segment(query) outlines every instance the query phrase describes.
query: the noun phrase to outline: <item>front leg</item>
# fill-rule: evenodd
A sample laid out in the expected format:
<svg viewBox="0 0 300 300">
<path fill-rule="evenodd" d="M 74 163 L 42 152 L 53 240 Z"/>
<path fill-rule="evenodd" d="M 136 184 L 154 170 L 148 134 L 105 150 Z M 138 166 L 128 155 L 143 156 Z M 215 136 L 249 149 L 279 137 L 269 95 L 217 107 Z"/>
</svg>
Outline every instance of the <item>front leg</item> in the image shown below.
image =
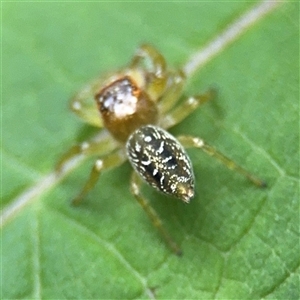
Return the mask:
<svg viewBox="0 0 300 300">
<path fill-rule="evenodd" d="M 165 74 L 166 70 L 166 63 L 164 58 L 162 54 L 155 48 L 148 44 L 142 44 L 137 50 L 132 60 L 130 65 L 132 68 L 141 67 L 141 66 L 145 68 L 148 72 L 152 73 L 158 77 L 160 77 Z"/>
<path fill-rule="evenodd" d="M 85 86 L 74 95 L 71 99 L 69 105 L 70 109 L 81 119 L 85 122 L 93 126 L 98 127 L 103 127 L 103 125 L 94 97 L 100 90 L 102 88 L 103 84 L 104 77 L 100 77 L 95 79 L 90 83 Z"/>
<path fill-rule="evenodd" d="M 216 94 L 216 90 L 214 89 L 209 89 L 205 93 L 198 95 L 197 95 L 190 97 L 176 107 L 167 114 L 165 115 L 160 124 L 160 126 L 167 129 L 172 127 L 179 123 L 183 120 L 199 107 L 201 105 L 213 99 Z"/>
<path fill-rule="evenodd" d="M 146 80 L 145 85 L 145 90 L 150 97 L 153 101 L 157 101 L 164 92 L 166 88 L 168 79 L 168 75 L 167 71 L 166 62 L 164 58 L 160 52 L 155 48 L 148 44 L 142 44 L 137 50 L 133 57 L 130 65 L 130 69 L 138 69 L 142 71 Z"/>
</svg>

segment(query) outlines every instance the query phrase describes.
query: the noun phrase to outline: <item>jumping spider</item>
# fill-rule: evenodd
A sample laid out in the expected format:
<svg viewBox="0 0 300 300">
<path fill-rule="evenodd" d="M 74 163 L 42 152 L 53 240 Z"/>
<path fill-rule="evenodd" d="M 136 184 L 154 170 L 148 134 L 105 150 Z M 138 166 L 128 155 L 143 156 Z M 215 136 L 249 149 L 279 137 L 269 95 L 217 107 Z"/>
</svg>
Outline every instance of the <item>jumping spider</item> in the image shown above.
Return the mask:
<svg viewBox="0 0 300 300">
<path fill-rule="evenodd" d="M 237 171 L 259 187 L 265 186 L 264 182 L 254 176 L 199 138 L 191 136 L 180 136 L 176 138 L 166 131 L 173 126 L 179 123 L 194 111 L 198 106 L 211 99 L 214 93 L 210 90 L 203 94 L 190 97 L 183 102 L 178 104 L 186 78 L 182 70 L 172 70 L 167 67 L 164 57 L 154 48 L 149 45 L 142 45 L 133 57 L 128 67 L 110 75 L 103 79 L 97 79 L 79 92 L 71 101 L 71 109 L 82 119 L 91 125 L 103 128 L 101 133 L 95 138 L 77 145 L 72 148 L 62 157 L 57 166 L 57 171 L 61 170 L 68 160 L 80 154 L 85 156 L 96 155 L 100 157 L 96 160 L 88 180 L 77 197 L 73 200 L 73 204 L 79 204 L 83 198 L 94 186 L 101 172 L 106 169 L 119 166 L 128 159 L 134 170 L 131 180 L 131 192 L 135 198 L 146 212 L 165 240 L 176 254 L 181 254 L 180 248 L 174 241 L 164 227 L 158 215 L 140 191 L 141 178 L 156 189 L 188 203 L 194 195 L 194 177 L 192 164 L 184 148 L 195 147 L 214 157 L 230 169 Z"/>
</svg>

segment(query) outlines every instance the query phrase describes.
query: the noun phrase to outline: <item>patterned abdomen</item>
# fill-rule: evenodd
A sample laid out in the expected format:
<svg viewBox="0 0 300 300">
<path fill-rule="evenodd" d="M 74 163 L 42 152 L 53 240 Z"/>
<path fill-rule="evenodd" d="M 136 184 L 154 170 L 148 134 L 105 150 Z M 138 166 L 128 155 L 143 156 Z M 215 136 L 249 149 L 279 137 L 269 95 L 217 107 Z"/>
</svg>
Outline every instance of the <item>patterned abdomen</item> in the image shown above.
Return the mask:
<svg viewBox="0 0 300 300">
<path fill-rule="evenodd" d="M 126 145 L 127 154 L 130 162 L 137 173 L 149 184 L 161 192 L 177 197 L 185 202 L 189 202 L 194 195 L 194 176 L 192 166 L 190 160 L 181 144 L 170 134 L 164 130 L 156 126 L 151 125 L 147 125 L 138 129 L 131 134 Z"/>
</svg>

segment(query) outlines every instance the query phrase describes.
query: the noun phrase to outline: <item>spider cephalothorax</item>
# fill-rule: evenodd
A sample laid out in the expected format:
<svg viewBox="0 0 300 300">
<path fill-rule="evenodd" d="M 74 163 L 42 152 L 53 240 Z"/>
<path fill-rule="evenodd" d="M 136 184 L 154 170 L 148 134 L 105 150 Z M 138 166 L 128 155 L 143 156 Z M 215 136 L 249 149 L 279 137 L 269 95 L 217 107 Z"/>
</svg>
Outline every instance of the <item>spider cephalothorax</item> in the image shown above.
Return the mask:
<svg viewBox="0 0 300 300">
<path fill-rule="evenodd" d="M 133 131 L 143 125 L 150 124 L 156 124 L 158 117 L 158 111 L 154 101 L 149 96 L 146 92 L 140 89 L 132 77 L 127 76 L 123 76 L 103 88 L 95 97 L 95 99 L 102 117 L 105 126 L 116 139 L 125 142 Z"/>
<path fill-rule="evenodd" d="M 162 55 L 154 48 L 148 45 L 142 45 L 131 60 L 129 66 L 110 75 L 106 78 L 96 79 L 79 92 L 71 101 L 71 109 L 82 119 L 92 125 L 104 128 L 99 136 L 75 146 L 64 155 L 57 166 L 58 171 L 71 158 L 79 154 L 98 156 L 88 180 L 77 197 L 73 200 L 73 204 L 79 204 L 85 195 L 95 184 L 101 171 L 118 166 L 128 159 L 134 169 L 131 181 L 131 192 L 144 209 L 175 253 L 181 254 L 180 248 L 173 240 L 163 226 L 157 214 L 140 192 L 141 179 L 158 190 L 188 203 L 194 195 L 194 174 L 191 161 L 183 148 L 192 147 L 201 149 L 227 166 L 245 176 L 255 184 L 262 187 L 264 183 L 199 138 L 190 136 L 182 136 L 175 138 L 166 130 L 179 123 L 197 108 L 201 104 L 212 98 L 214 91 L 210 90 L 204 94 L 191 97 L 179 103 L 185 81 L 185 77 L 182 71 L 169 69 Z"/>
</svg>

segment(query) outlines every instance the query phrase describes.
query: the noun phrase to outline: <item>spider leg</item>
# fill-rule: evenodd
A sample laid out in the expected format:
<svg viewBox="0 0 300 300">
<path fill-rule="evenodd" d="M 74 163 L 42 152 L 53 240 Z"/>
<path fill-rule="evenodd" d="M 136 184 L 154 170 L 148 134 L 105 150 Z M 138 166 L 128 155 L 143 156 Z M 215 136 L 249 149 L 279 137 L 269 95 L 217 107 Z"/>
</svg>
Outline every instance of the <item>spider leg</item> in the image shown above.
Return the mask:
<svg viewBox="0 0 300 300">
<path fill-rule="evenodd" d="M 69 105 L 70 109 L 81 119 L 85 122 L 93 126 L 98 127 L 103 127 L 102 121 L 96 103 L 94 99 L 95 94 L 97 94 L 101 88 L 103 84 L 103 78 L 97 78 L 89 84 L 84 87 L 75 95 L 71 99 Z"/>
<path fill-rule="evenodd" d="M 74 205 L 78 205 L 83 201 L 84 197 L 95 185 L 102 171 L 111 168 L 121 165 L 126 159 L 126 155 L 125 155 L 123 150 L 120 150 L 109 154 L 103 158 L 100 159 L 100 158 L 96 160 L 92 169 L 89 177 L 79 194 L 72 200 L 72 204 Z"/>
<path fill-rule="evenodd" d="M 135 172 L 133 172 L 131 182 L 131 192 L 135 198 L 139 203 L 145 211 L 149 217 L 152 223 L 158 230 L 161 234 L 162 235 L 166 242 L 174 252 L 176 254 L 180 256 L 182 253 L 181 249 L 179 247 L 164 227 L 160 218 L 156 212 L 145 197 L 141 194 L 140 188 L 142 183 L 142 181 Z"/>
<path fill-rule="evenodd" d="M 237 172 L 245 177 L 258 187 L 266 187 L 266 182 L 265 182 L 249 172 L 242 167 L 240 166 L 231 159 L 227 157 L 213 147 L 209 145 L 201 139 L 197 137 L 189 136 L 180 136 L 179 135 L 178 140 L 184 147 L 188 148 L 192 147 L 201 149 L 202 150 L 209 155 L 215 158 L 223 164 L 229 169 Z"/>
<path fill-rule="evenodd" d="M 96 155 L 101 156 L 113 151 L 119 146 L 117 142 L 109 135 L 107 131 L 103 130 L 101 133 L 92 139 L 73 146 L 61 156 L 55 167 L 56 172 L 61 172 L 67 162 L 79 155 L 88 156 L 92 155 Z"/>
<path fill-rule="evenodd" d="M 130 66 L 133 68 L 139 67 L 142 63 L 145 63 L 145 67 L 148 67 L 151 72 L 158 76 L 166 72 L 166 64 L 165 60 L 163 56 L 157 49 L 152 46 L 148 44 L 142 44 L 137 50 L 135 54 L 132 59 Z"/>
<path fill-rule="evenodd" d="M 181 95 L 182 95 L 183 87 L 185 83 L 185 79 L 184 74 L 180 71 L 168 74 L 169 78 L 169 81 L 168 86 L 165 91 L 163 95 L 159 101 L 158 105 L 160 113 L 163 116 L 174 107 L 179 100 Z"/>
<path fill-rule="evenodd" d="M 145 88 L 149 97 L 155 101 L 159 99 L 160 96 L 164 93 L 167 83 L 168 78 L 166 68 L 166 63 L 164 58 L 160 52 L 149 44 L 143 44 L 138 48 L 136 53 L 132 59 L 130 66 L 131 69 L 142 69 L 145 73 L 144 75 L 146 79 Z"/>
<path fill-rule="evenodd" d="M 164 128 L 169 128 L 179 123 L 189 115 L 196 109 L 201 105 L 210 100 L 215 96 L 216 92 L 214 89 L 209 89 L 206 93 L 187 98 L 187 100 L 180 104 L 168 113 L 162 120 L 160 125 Z"/>
</svg>

